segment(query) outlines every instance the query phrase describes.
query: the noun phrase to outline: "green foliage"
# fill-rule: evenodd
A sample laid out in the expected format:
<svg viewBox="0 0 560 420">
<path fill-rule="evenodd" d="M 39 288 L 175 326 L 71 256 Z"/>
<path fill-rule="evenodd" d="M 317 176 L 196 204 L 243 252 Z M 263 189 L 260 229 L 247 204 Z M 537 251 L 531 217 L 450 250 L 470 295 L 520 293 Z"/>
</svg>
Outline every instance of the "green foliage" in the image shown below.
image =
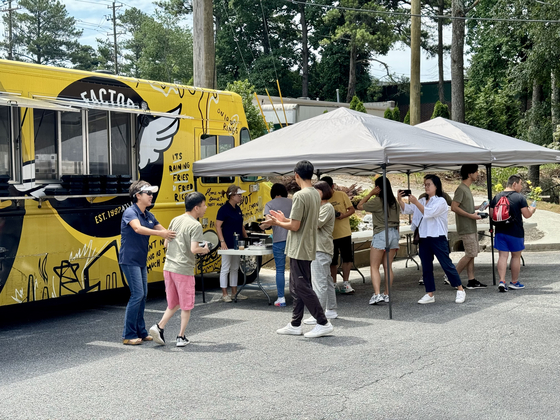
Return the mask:
<svg viewBox="0 0 560 420">
<path fill-rule="evenodd" d="M 410 125 L 410 110 L 408 110 L 406 115 L 405 116 L 403 123 Z"/>
<path fill-rule="evenodd" d="M 387 108 L 384 113 L 384 118 L 393 120 L 393 113 L 391 109 L 389 108 Z"/>
<path fill-rule="evenodd" d="M 516 167 L 507 167 L 505 168 L 492 168 L 492 179 L 493 191 L 496 193 L 503 190 L 507 185 L 508 178 L 512 175 L 520 175 L 522 176 L 526 174 L 526 170 L 522 168 Z"/>
<path fill-rule="evenodd" d="M 355 110 L 359 112 L 367 113 L 362 101 L 355 95 L 352 99 L 350 103 L 350 109 Z"/>
<path fill-rule="evenodd" d="M 351 226 L 351 231 L 355 232 L 358 231 L 358 227 L 360 222 L 361 222 L 360 218 L 355 214 L 352 214 L 349 218 L 350 228 Z"/>
<path fill-rule="evenodd" d="M 400 122 L 400 110 L 398 106 L 395 106 L 392 113 L 392 118 L 395 122 L 396 121 Z"/>
<path fill-rule="evenodd" d="M 450 117 L 449 109 L 447 104 L 443 104 L 438 100 L 435 105 L 434 108 L 431 118 L 432 119 L 439 117 L 443 117 L 444 118 L 449 119 Z"/>
<path fill-rule="evenodd" d="M 71 53 L 76 53 L 75 59 L 78 63 L 83 60 L 82 52 L 77 52 L 80 44 L 75 40 L 82 34 L 81 30 L 76 29 L 76 20 L 68 15 L 65 5 L 58 0 L 20 0 L 19 5 L 22 12 L 13 11 L 12 15 L 13 23 L 13 39 L 14 57 L 19 60 L 32 62 L 36 64 L 40 64 L 64 66 L 69 60 Z M 3 19 L 6 28 L 9 23 L 8 19 L 9 15 L 4 12 Z M 5 48 L 8 43 L 1 43 Z"/>
<path fill-rule="evenodd" d="M 243 106 L 246 116 L 251 139 L 254 139 L 267 133 L 267 128 L 257 107 L 253 105 L 252 100 L 255 87 L 250 84 L 248 80 L 236 81 L 227 85 L 227 90 L 234 92 L 240 95 L 242 99 Z"/>
</svg>

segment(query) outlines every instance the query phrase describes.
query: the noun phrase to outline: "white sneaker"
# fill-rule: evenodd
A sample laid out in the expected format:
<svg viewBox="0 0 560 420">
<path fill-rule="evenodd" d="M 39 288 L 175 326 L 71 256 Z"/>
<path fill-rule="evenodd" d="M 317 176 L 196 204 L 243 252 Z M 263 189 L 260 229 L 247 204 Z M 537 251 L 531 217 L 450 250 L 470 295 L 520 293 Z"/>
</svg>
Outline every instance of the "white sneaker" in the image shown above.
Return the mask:
<svg viewBox="0 0 560 420">
<path fill-rule="evenodd" d="M 329 319 L 336 319 L 338 317 L 338 313 L 334 310 L 326 310 L 325 313 L 326 318 Z"/>
<path fill-rule="evenodd" d="M 236 297 L 234 294 L 232 294 L 231 299 L 244 300 L 248 299 L 248 297 L 239 293 L 239 295 L 238 293 Z"/>
<path fill-rule="evenodd" d="M 462 303 L 465 301 L 466 297 L 466 292 L 464 291 L 458 290 L 456 295 L 456 299 L 455 302 L 458 303 Z"/>
<path fill-rule="evenodd" d="M 344 294 L 348 294 L 356 292 L 355 291 L 352 287 L 350 283 L 351 282 L 345 281 L 347 282 L 343 282 L 342 286 L 340 288 L 340 293 Z"/>
<path fill-rule="evenodd" d="M 309 325 L 316 325 L 317 323 L 316 319 L 312 316 L 310 316 L 310 317 L 304 320 L 303 321 L 304 324 Z"/>
<path fill-rule="evenodd" d="M 330 322 L 329 321 L 326 325 L 322 325 L 318 324 L 310 331 L 304 334 L 304 337 L 309 338 L 315 338 L 327 335 L 333 332 L 334 328 Z"/>
<path fill-rule="evenodd" d="M 449 281 L 447 276 L 444 272 L 443 278 L 444 284 L 451 285 L 450 281 Z"/>
<path fill-rule="evenodd" d="M 284 307 L 286 306 L 286 302 L 284 296 L 283 298 L 279 298 L 274 302 L 274 306 L 280 307 Z"/>
<path fill-rule="evenodd" d="M 385 303 L 389 303 L 389 295 L 385 294 L 382 295 L 382 296 Z"/>
<path fill-rule="evenodd" d="M 284 335 L 302 335 L 302 328 L 301 326 L 297 327 L 292 326 L 292 325 L 293 324 L 289 323 L 284 327 L 283 328 L 276 330 L 277 334 Z"/>
<path fill-rule="evenodd" d="M 372 294 L 374 295 L 370 298 L 369 303 L 371 305 L 375 305 L 378 303 L 383 301 L 383 299 L 382 295 Z"/>
<path fill-rule="evenodd" d="M 228 295 L 222 295 L 219 299 L 219 301 L 226 302 L 228 303 L 233 301 L 232 300 L 230 296 Z"/>
<path fill-rule="evenodd" d="M 434 303 L 435 301 L 435 297 L 433 296 L 429 296 L 429 294 L 425 294 L 418 302 L 420 304 L 425 304 Z"/>
<path fill-rule="evenodd" d="M 424 283 L 423 276 L 421 276 L 418 282 L 419 285 L 424 285 Z"/>
<path fill-rule="evenodd" d="M 184 347 L 190 343 L 190 341 L 184 336 L 177 336 L 176 339 L 176 347 Z"/>
</svg>

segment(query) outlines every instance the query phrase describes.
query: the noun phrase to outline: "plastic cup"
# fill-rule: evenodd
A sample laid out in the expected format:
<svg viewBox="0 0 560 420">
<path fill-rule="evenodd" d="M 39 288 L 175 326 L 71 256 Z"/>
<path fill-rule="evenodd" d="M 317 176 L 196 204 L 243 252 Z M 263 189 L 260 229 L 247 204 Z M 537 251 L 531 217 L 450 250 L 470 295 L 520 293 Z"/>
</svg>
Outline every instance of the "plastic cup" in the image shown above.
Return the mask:
<svg viewBox="0 0 560 420">
<path fill-rule="evenodd" d="M 244 250 L 245 248 L 245 241 L 240 240 L 239 242 L 238 240 L 238 249 L 240 250 Z"/>
</svg>

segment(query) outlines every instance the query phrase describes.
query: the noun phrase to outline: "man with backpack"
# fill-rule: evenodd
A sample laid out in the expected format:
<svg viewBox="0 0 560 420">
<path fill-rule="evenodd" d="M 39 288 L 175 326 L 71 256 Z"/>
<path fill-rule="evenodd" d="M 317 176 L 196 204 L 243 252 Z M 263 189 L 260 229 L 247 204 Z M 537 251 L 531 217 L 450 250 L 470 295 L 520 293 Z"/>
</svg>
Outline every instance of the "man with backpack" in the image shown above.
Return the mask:
<svg viewBox="0 0 560 420">
<path fill-rule="evenodd" d="M 507 292 L 509 288 L 514 289 L 523 289 L 525 286 L 518 281 L 520 271 L 521 253 L 524 248 L 524 233 L 522 217 L 529 218 L 536 212 L 536 205 L 535 201 L 529 208 L 526 198 L 520 194 L 523 187 L 522 178 L 518 175 L 513 175 L 509 177 L 505 190 L 499 193 L 492 199 L 489 210 L 490 216 L 495 227 L 495 236 L 494 247 L 499 251 L 498 270 L 500 280 L 498 288 L 500 292 Z M 508 257 L 511 252 L 511 263 L 510 265 L 512 280 L 508 286 L 506 285 L 505 274 L 506 276 Z"/>
</svg>

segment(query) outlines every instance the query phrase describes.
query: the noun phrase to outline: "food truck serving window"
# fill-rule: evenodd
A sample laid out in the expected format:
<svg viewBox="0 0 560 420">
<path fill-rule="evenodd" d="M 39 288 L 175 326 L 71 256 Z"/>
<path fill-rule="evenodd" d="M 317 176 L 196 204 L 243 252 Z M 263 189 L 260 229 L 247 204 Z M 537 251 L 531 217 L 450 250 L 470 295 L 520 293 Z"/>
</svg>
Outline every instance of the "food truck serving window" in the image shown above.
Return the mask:
<svg viewBox="0 0 560 420">
<path fill-rule="evenodd" d="M 18 107 L 0 106 L 0 175 L 9 176 L 9 180 L 17 180 L 20 168 L 19 149 L 18 145 L 19 141 L 19 125 L 20 111 Z"/>
<path fill-rule="evenodd" d="M 227 151 L 235 146 L 235 137 L 229 136 L 201 135 L 200 146 L 201 159 L 203 159 L 217 154 L 218 149 L 220 153 Z M 201 182 L 206 183 L 211 183 L 230 184 L 235 181 L 235 177 L 201 177 Z"/>
</svg>

